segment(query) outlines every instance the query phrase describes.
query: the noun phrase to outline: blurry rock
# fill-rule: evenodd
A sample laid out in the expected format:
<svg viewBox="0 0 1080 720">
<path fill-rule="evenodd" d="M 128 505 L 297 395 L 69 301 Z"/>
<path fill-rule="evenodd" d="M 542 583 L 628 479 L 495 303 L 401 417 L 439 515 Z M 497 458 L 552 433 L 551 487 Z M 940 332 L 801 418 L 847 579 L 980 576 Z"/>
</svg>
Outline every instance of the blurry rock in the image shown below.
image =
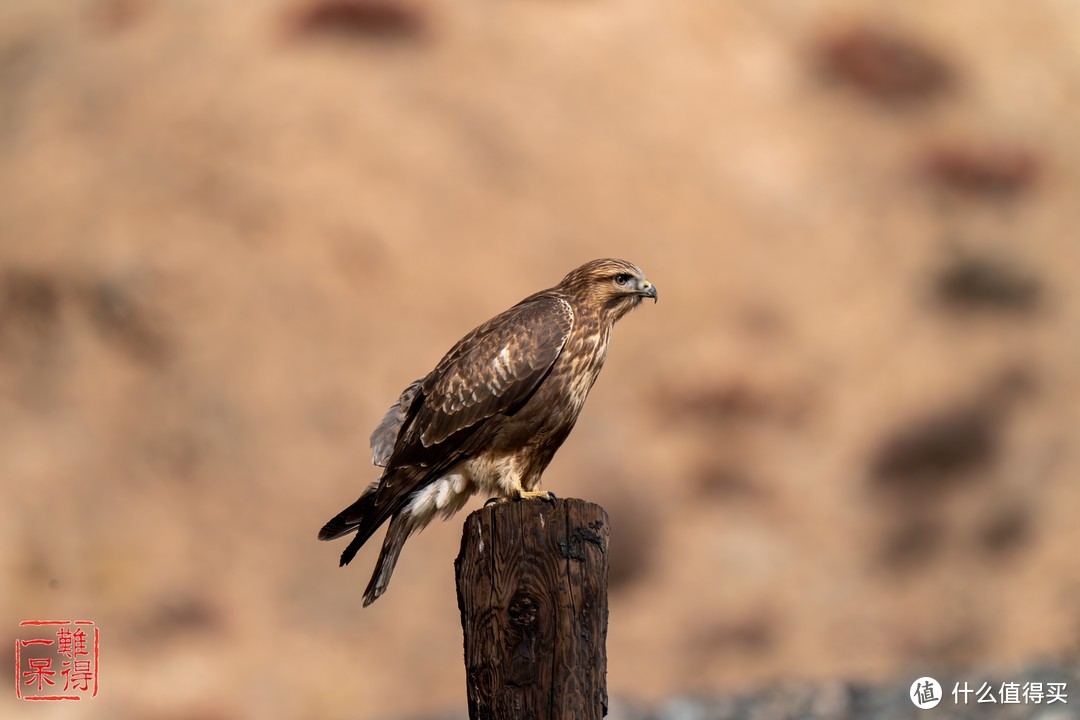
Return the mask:
<svg viewBox="0 0 1080 720">
<path fill-rule="evenodd" d="M 730 717 L 730 715 L 718 715 L 710 706 L 716 702 L 712 699 L 689 696 L 678 696 L 669 699 L 660 706 L 653 717 L 657 720 L 708 720 L 719 719 L 723 717 Z"/>
<path fill-rule="evenodd" d="M 826 72 L 835 79 L 854 88 L 867 96 L 880 101 L 911 103 L 928 99 L 941 93 L 954 83 L 954 74 L 946 62 L 935 52 L 917 40 L 898 31 L 865 24 L 857 24 L 827 37 L 821 42 L 820 51 Z"/>
<path fill-rule="evenodd" d="M 610 591 L 617 591 L 633 584 L 646 575 L 652 563 L 654 548 L 658 545 L 659 521 L 653 509 L 631 492 L 620 492 L 616 489 L 614 493 L 607 495 L 601 494 L 597 501 L 608 513 L 611 531 L 608 554 L 609 572 L 608 580 Z"/>
<path fill-rule="evenodd" d="M 729 653 L 737 655 L 766 652 L 776 644 L 778 634 L 776 620 L 772 613 L 763 609 L 756 609 L 740 617 L 718 619 L 709 626 L 694 632 L 695 653 L 710 655 L 721 653 Z"/>
<path fill-rule="evenodd" d="M 989 383 L 984 393 L 984 402 L 999 408 L 1004 411 L 1011 410 L 1018 401 L 1031 397 L 1038 392 L 1039 384 L 1036 374 L 1030 367 L 1022 363 L 1005 366 Z"/>
<path fill-rule="evenodd" d="M 718 428 L 728 429 L 765 422 L 798 429 L 805 422 L 814 405 L 813 387 L 803 384 L 791 386 L 769 385 L 746 378 L 734 377 L 724 381 L 709 383 L 688 382 L 684 385 L 672 383 L 662 388 L 656 395 L 655 406 L 662 410 L 664 420 L 699 425 L 711 433 Z"/>
<path fill-rule="evenodd" d="M 1000 199 L 1016 196 L 1030 189 L 1038 177 L 1040 168 L 1039 160 L 1031 151 L 1019 146 L 1001 143 L 976 145 L 959 141 L 933 145 L 924 151 L 922 166 L 928 177 L 940 186 L 969 195 Z"/>
<path fill-rule="evenodd" d="M 89 22 L 95 28 L 104 32 L 113 33 L 124 31 L 132 28 L 144 19 L 150 7 L 150 0 L 98 0 L 89 7 Z"/>
<path fill-rule="evenodd" d="M 945 536 L 945 527 L 940 519 L 925 514 L 916 514 L 900 518 L 898 524 L 887 531 L 880 553 L 880 562 L 891 570 L 905 571 L 923 567 L 938 555 L 942 547 Z"/>
<path fill-rule="evenodd" d="M 994 622 L 981 613 L 979 607 L 973 607 L 966 613 L 953 616 L 948 623 L 936 624 L 933 629 L 925 628 L 900 637 L 905 651 L 910 657 L 910 665 L 926 667 L 931 662 L 942 667 L 968 667 L 984 659 L 989 641 L 993 636 Z"/>
<path fill-rule="evenodd" d="M 975 398 L 948 408 L 906 421 L 882 441 L 871 462 L 872 481 L 876 487 L 905 495 L 915 502 L 932 498 L 932 492 L 967 482 L 985 482 L 1000 453 L 1005 422 L 1021 400 L 1030 396 L 1037 386 L 1031 370 L 1023 365 L 1005 367 L 987 382 Z"/>
<path fill-rule="evenodd" d="M 657 720 L 793 720 L 797 718 L 804 720 L 841 720 L 845 718 L 862 717 L 889 718 L 893 716 L 865 712 L 861 714 L 854 709 L 856 690 L 841 682 L 822 683 L 818 688 L 807 684 L 777 682 L 752 694 L 736 696 L 676 696 L 661 704 L 653 717 Z M 897 700 L 911 706 L 903 694 L 898 694 Z"/>
<path fill-rule="evenodd" d="M 996 459 L 1000 450 L 1000 436 L 1001 414 L 986 404 L 978 403 L 974 405 L 965 405 L 936 414 L 909 421 L 884 440 L 874 455 L 871 468 L 875 484 L 882 488 L 913 493 L 929 492 L 960 481 L 977 479 L 979 472 L 988 469 Z"/>
<path fill-rule="evenodd" d="M 295 36 L 312 36 L 331 35 L 349 39 L 406 40 L 422 38 L 427 29 L 426 19 L 420 7 L 409 0 L 306 0 L 297 7 L 288 20 L 289 34 Z"/>
<path fill-rule="evenodd" d="M 610 720 L 796 720 L 903 720 L 921 716 L 923 712 L 914 707 L 909 693 L 913 676 L 911 670 L 926 670 L 924 663 L 906 671 L 896 672 L 886 683 L 873 685 L 832 680 L 815 683 L 773 682 L 753 692 L 736 695 L 688 694 L 675 695 L 659 703 L 651 713 L 648 707 L 634 706 L 634 712 L 625 716 L 612 714 Z M 1080 678 L 1075 662 L 1030 666 L 1004 674 L 962 664 L 957 675 L 935 674 L 944 690 L 943 702 L 928 713 L 942 720 L 1018 720 L 1023 717 L 1038 720 L 1074 720 L 1079 716 L 1072 708 L 1071 690 Z M 970 683 L 976 690 L 985 680 L 997 698 L 1004 682 L 1020 683 L 1030 682 L 1063 684 L 1066 702 L 1056 702 L 1052 705 L 1029 703 L 978 703 L 973 695 L 968 704 L 954 702 L 951 691 L 955 684 Z M 933 659 L 933 667 L 941 667 L 940 660 Z M 617 701 L 612 703 L 612 708 L 621 707 Z"/>
<path fill-rule="evenodd" d="M 153 471 L 161 477 L 184 482 L 197 482 L 202 476 L 201 472 L 209 464 L 218 448 L 216 435 L 220 430 L 218 419 L 203 416 L 196 419 L 190 418 L 180 423 L 164 421 L 160 418 L 143 424 L 131 439 L 133 447 L 142 449 L 146 459 Z"/>
<path fill-rule="evenodd" d="M 607 716 L 607 720 L 652 720 L 653 715 L 649 709 L 640 702 L 624 698 L 611 698 Z"/>
<path fill-rule="evenodd" d="M 764 494 L 763 489 L 742 469 L 725 462 L 713 460 L 705 462 L 697 471 L 695 475 L 696 487 L 703 498 L 725 501 L 748 500 L 757 500 L 762 498 Z"/>
<path fill-rule="evenodd" d="M 852 708 L 853 691 L 841 681 L 823 682 L 813 694 L 806 720 L 814 719 L 831 720 L 850 717 Z"/>
<path fill-rule="evenodd" d="M 935 281 L 935 293 L 940 302 L 947 307 L 961 309 L 982 309 L 1005 312 L 1024 312 L 1032 310 L 1038 305 L 1042 292 L 1042 286 L 1038 279 L 1011 264 L 990 257 L 962 257 L 951 262 L 940 270 Z"/>
<path fill-rule="evenodd" d="M 1030 540 L 1033 530 L 1032 514 L 1030 508 L 1021 503 L 1009 503 L 993 507 L 981 520 L 977 533 L 977 540 L 981 549 L 990 555 L 997 556 L 1005 554 L 1021 547 Z"/>
<path fill-rule="evenodd" d="M 5 331 L 16 330 L 35 335 L 44 334 L 52 330 L 59 318 L 60 302 L 60 293 L 57 282 L 48 274 L 18 269 L 13 269 L 5 272 L 0 278 L 0 327 Z"/>
<path fill-rule="evenodd" d="M 790 331 L 788 320 L 780 310 L 765 303 L 747 305 L 737 313 L 736 318 L 739 329 L 751 338 L 758 340 L 774 340 L 782 337 Z"/>
<path fill-rule="evenodd" d="M 204 700 L 191 703 L 175 703 L 180 707 L 174 707 L 167 710 L 154 712 L 142 709 L 137 713 L 131 715 L 132 720 L 136 719 L 141 720 L 237 720 L 243 716 L 238 716 L 225 707 L 216 707 L 210 702 Z"/>
<path fill-rule="evenodd" d="M 60 283 L 52 276 L 46 273 L 20 269 L 11 269 L 0 275 L 0 355 L 26 361 L 33 367 L 39 367 L 54 347 L 61 317 L 62 295 Z"/>
<path fill-rule="evenodd" d="M 671 416 L 713 424 L 728 424 L 739 420 L 754 419 L 760 417 L 771 409 L 771 404 L 767 398 L 746 383 L 735 381 L 725 384 L 663 393 L 663 402 Z"/>
<path fill-rule="evenodd" d="M 207 599 L 197 594 L 180 593 L 161 600 L 153 608 L 149 616 L 145 621 L 148 630 L 160 638 L 176 635 L 182 636 L 197 632 L 205 632 L 219 630 L 223 623 L 220 611 Z"/>
<path fill-rule="evenodd" d="M 169 350 L 165 335 L 161 328 L 162 321 L 151 313 L 145 302 L 137 295 L 132 287 L 113 281 L 99 281 L 87 288 L 82 295 L 83 303 L 97 329 L 106 340 L 135 359 L 146 364 L 159 364 L 168 358 Z"/>
</svg>

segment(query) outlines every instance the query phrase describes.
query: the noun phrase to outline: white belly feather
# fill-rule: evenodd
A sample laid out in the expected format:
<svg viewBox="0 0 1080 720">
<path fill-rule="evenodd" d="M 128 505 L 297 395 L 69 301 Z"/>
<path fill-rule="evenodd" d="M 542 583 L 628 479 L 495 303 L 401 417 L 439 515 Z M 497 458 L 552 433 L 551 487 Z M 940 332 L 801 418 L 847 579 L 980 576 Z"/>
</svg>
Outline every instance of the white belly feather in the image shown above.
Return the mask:
<svg viewBox="0 0 1080 720">
<path fill-rule="evenodd" d="M 486 456 L 469 459 L 459 464 L 446 474 L 416 493 L 406 509 L 415 530 L 424 527 L 438 514 L 447 520 L 461 509 L 471 496 L 480 492 L 493 496 L 508 496 L 518 494 L 522 488 L 521 472 L 515 457 L 510 454 L 496 459 Z"/>
</svg>

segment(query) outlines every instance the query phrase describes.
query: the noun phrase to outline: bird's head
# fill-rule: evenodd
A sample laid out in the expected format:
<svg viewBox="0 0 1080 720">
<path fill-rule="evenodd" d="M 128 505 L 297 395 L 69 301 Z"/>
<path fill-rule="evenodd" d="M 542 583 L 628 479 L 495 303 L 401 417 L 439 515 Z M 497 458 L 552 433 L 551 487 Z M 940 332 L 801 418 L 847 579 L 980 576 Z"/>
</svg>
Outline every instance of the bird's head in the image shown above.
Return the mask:
<svg viewBox="0 0 1080 720">
<path fill-rule="evenodd" d="M 657 289 L 646 277 L 642 270 L 632 263 L 619 259 L 598 259 L 587 263 L 570 272 L 559 284 L 559 289 L 582 300 L 590 306 L 597 308 L 601 313 L 610 317 L 612 321 L 617 320 L 634 308 L 646 297 L 657 301 Z"/>
</svg>

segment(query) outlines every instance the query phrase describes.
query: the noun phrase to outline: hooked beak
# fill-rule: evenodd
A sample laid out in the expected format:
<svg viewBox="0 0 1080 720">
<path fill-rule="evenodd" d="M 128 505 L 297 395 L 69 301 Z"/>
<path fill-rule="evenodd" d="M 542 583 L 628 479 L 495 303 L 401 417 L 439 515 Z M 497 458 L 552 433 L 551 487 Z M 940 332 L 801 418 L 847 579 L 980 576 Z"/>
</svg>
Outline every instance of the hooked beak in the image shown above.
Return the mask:
<svg viewBox="0 0 1080 720">
<path fill-rule="evenodd" d="M 644 297 L 652 298 L 655 303 L 658 299 L 658 294 L 655 286 L 649 280 L 643 280 L 638 283 L 637 292 L 638 294 Z"/>
</svg>

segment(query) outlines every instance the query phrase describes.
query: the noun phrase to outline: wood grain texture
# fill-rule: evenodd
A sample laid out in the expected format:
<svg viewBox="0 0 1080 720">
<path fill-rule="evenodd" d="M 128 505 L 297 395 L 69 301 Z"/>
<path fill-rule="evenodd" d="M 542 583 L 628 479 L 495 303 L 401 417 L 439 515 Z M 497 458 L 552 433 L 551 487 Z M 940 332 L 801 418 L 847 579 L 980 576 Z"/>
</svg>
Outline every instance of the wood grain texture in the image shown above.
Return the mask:
<svg viewBox="0 0 1080 720">
<path fill-rule="evenodd" d="M 460 553 L 455 563 L 459 606 L 463 628 L 469 713 L 471 720 L 600 720 L 607 712 L 606 674 L 607 582 L 609 526 L 606 512 L 598 505 L 575 499 L 514 501 L 485 507 L 471 514 L 465 522 Z"/>
</svg>

